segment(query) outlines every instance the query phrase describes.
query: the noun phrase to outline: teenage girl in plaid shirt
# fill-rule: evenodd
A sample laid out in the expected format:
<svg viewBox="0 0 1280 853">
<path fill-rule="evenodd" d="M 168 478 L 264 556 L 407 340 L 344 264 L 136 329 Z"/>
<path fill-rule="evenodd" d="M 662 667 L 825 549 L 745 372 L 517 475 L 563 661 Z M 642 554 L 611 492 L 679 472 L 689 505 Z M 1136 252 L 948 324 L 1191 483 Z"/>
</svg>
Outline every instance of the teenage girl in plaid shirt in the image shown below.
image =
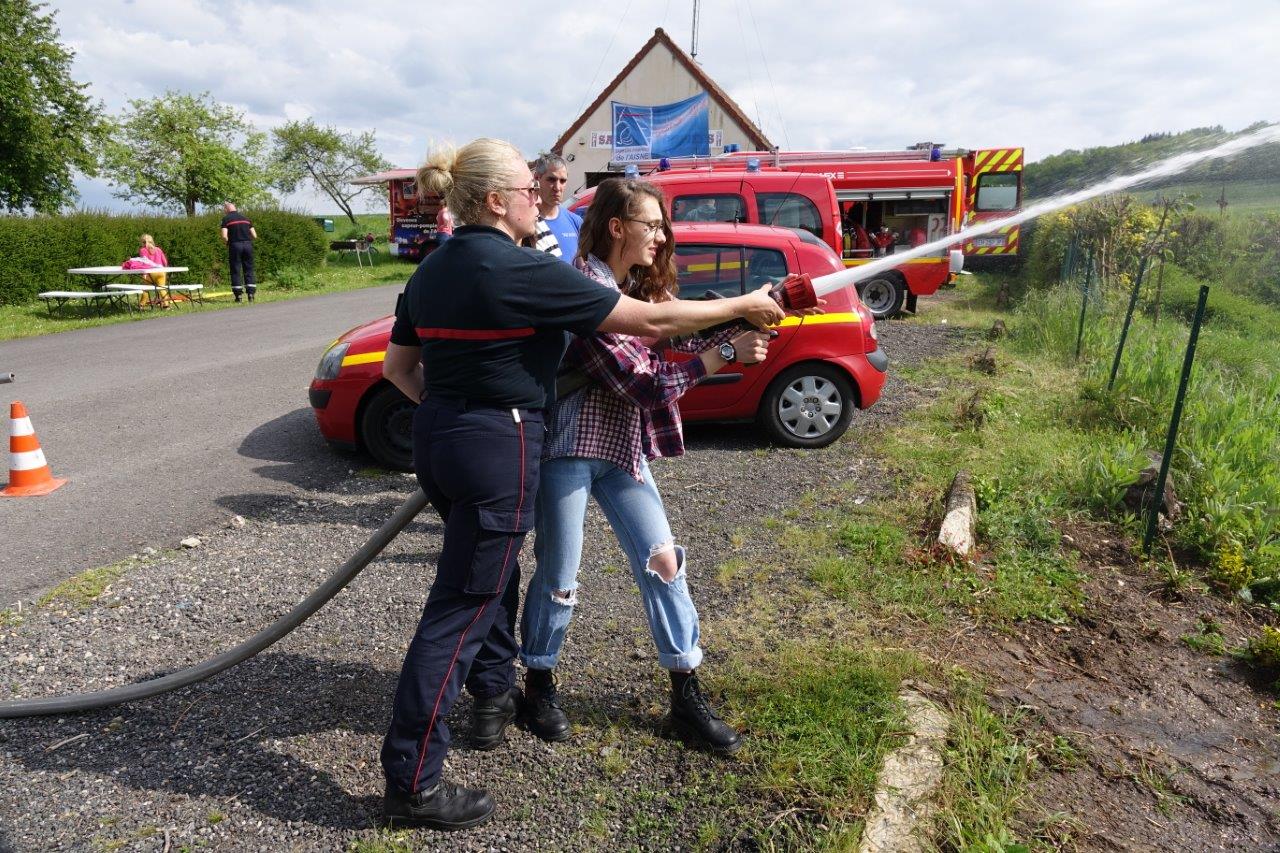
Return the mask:
<svg viewBox="0 0 1280 853">
<path fill-rule="evenodd" d="M 732 753 L 740 747 L 740 734 L 721 720 L 701 693 L 695 672 L 702 659 L 698 617 L 686 583 L 685 548 L 676 545 L 647 460 L 684 453 L 677 400 L 704 377 L 735 361 L 749 364 L 765 360 L 769 334 L 735 328 L 718 336 L 683 339 L 678 348 L 700 354 L 695 359 L 678 362 L 661 360 L 647 340 L 623 334 L 603 333 L 573 339 L 561 367 L 587 374 L 590 384 L 566 396 L 549 409 L 536 511 L 536 571 L 526 594 L 520 655 L 526 666 L 524 721 L 531 731 L 548 741 L 567 739 L 571 724 L 557 701 L 553 675 L 574 609 L 588 497 L 595 496 L 627 554 L 641 594 L 661 666 L 671 671 L 671 722 L 688 740 L 718 753 Z M 652 303 L 675 299 L 677 287 L 672 230 L 662 195 L 653 185 L 638 180 L 610 179 L 600 185 L 582 226 L 577 267 L 603 286 Z"/>
</svg>

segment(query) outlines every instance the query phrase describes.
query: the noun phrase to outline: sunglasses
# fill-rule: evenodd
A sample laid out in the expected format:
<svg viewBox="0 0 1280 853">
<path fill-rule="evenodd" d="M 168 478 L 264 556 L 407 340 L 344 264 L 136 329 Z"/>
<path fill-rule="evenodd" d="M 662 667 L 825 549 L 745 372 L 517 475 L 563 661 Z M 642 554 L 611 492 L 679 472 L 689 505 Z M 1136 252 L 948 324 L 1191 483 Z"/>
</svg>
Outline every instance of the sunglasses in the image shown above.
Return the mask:
<svg viewBox="0 0 1280 853">
<path fill-rule="evenodd" d="M 541 187 L 539 180 L 534 180 L 531 185 L 522 187 L 505 187 L 499 188 L 507 191 L 516 192 L 522 192 L 527 193 L 530 199 L 535 198 Z"/>
</svg>

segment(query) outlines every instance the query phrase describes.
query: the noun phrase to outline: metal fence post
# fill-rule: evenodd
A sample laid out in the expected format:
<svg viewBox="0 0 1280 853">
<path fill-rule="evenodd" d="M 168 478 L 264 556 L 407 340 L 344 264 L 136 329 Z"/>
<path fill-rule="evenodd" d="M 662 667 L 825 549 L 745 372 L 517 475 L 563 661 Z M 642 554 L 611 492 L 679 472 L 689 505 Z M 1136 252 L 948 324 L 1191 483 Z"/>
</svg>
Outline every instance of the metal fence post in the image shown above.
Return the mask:
<svg viewBox="0 0 1280 853">
<path fill-rule="evenodd" d="M 1178 389 L 1156 484 L 1156 491 L 1149 514 L 1147 527 L 1143 542 L 1143 552 L 1149 554 L 1157 528 L 1159 511 L 1162 504 L 1168 475 L 1175 444 L 1187 388 L 1192 367 L 1200 328 L 1210 289 L 1208 285 L 1201 285 L 1198 302 L 1185 355 Z"/>
<path fill-rule="evenodd" d="M 1149 256 L 1144 254 L 1141 261 L 1134 283 L 1124 321 L 1121 334 L 1113 363 L 1107 388 L 1108 391 L 1112 390 L 1117 375 L 1133 313 L 1135 308 Z"/>
<path fill-rule="evenodd" d="M 1074 257 L 1076 249 L 1076 239 L 1074 234 L 1067 246 L 1067 247 L 1060 270 L 1060 283 L 1069 280 L 1074 272 Z"/>
<path fill-rule="evenodd" d="M 1093 284 L 1093 253 L 1091 250 L 1084 262 L 1084 298 L 1080 302 L 1080 326 L 1075 333 L 1075 360 L 1080 361 L 1080 347 L 1084 342 L 1084 316 L 1089 309 L 1089 284 Z"/>
<path fill-rule="evenodd" d="M 1089 297 L 1089 292 L 1093 274 L 1093 258 L 1092 253 L 1088 254 L 1086 274 L 1083 285 L 1083 291 L 1082 306 L 1080 315 L 1075 355 L 1076 360 L 1079 360 L 1081 353 L 1084 328 Z"/>
</svg>

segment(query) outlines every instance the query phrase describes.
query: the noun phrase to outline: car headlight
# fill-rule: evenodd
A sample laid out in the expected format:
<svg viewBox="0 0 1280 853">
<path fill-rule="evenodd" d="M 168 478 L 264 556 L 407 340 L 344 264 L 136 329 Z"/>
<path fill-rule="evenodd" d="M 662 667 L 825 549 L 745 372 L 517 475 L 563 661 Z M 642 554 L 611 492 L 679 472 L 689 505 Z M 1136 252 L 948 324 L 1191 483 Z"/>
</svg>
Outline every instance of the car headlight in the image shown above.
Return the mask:
<svg viewBox="0 0 1280 853">
<path fill-rule="evenodd" d="M 316 372 L 315 378 L 322 380 L 331 380 L 337 377 L 342 367 L 342 363 L 350 344 L 346 342 L 336 342 L 323 355 Z"/>
</svg>

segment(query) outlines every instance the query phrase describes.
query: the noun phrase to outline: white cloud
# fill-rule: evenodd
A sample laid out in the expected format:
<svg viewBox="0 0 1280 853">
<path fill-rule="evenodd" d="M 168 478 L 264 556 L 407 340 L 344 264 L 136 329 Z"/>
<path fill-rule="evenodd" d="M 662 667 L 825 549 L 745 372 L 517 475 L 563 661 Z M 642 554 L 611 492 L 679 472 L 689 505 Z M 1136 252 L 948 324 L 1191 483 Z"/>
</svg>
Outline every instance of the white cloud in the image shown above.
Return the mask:
<svg viewBox="0 0 1280 853">
<path fill-rule="evenodd" d="M 1130 141 L 1150 132 L 1216 124 L 1232 128 L 1278 117 L 1274 81 L 1280 78 L 1280 54 L 1272 44 L 1280 28 L 1280 5 L 1246 0 L 1033 3 L 921 0 L 911 3 L 801 2 L 771 5 L 760 0 L 711 0 L 702 4 L 698 60 L 775 142 L 797 148 L 841 146 L 898 147 L 925 139 L 962 147 L 1024 144 L 1032 160 L 1069 148 Z M 75 72 L 112 111 L 170 88 L 206 92 L 245 111 L 263 129 L 305 116 L 349 130 L 375 130 L 386 157 L 405 166 L 415 165 L 432 141 L 462 141 L 483 134 L 506 136 L 528 153 L 549 146 L 660 24 L 684 47 L 689 43 L 690 9 L 688 2 L 633 0 L 628 4 L 566 3 L 550 8 L 485 0 L 459 4 L 302 2 L 298 0 L 53 0 L 63 38 L 77 50 Z M 328 202 L 297 200 L 328 211 Z"/>
</svg>

